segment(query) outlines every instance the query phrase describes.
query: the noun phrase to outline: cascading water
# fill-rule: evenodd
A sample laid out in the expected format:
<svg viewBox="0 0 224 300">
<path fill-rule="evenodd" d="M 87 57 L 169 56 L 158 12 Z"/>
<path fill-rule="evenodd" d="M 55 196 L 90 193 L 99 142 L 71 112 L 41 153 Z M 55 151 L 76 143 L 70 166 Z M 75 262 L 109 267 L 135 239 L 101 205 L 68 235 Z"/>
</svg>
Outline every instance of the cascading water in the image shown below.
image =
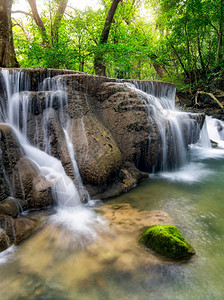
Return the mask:
<svg viewBox="0 0 224 300">
<path fill-rule="evenodd" d="M 62 166 L 61 162 L 46 152 L 50 152 L 48 145 L 49 145 L 48 137 L 46 134 L 44 141 L 46 153 L 35 147 L 31 146 L 27 138 L 27 121 L 30 108 L 30 98 L 28 93 L 20 92 L 20 71 L 15 71 L 11 73 L 7 70 L 2 70 L 2 74 L 5 82 L 7 100 L 6 111 L 0 114 L 7 117 L 3 121 L 10 125 L 14 130 L 27 156 L 33 160 L 38 166 L 43 175 L 53 184 L 53 192 L 55 199 L 59 205 L 72 206 L 80 205 L 80 200 L 78 192 L 72 181 L 66 174 Z M 51 107 L 54 99 L 54 93 L 48 102 L 47 100 L 45 105 Z M 61 102 L 61 106 L 62 108 L 63 93 L 59 92 L 61 97 L 57 97 Z M 60 117 L 63 118 L 63 110 L 60 110 Z M 48 100 L 48 97 L 45 98 Z"/>
<path fill-rule="evenodd" d="M 159 82 L 135 82 L 134 80 L 133 84 L 127 84 L 133 89 L 137 89 L 138 93 L 144 100 L 145 104 L 148 108 L 148 114 L 150 121 L 155 124 L 153 133 L 149 132 L 149 147 L 150 149 L 151 140 L 156 135 L 160 142 L 157 151 L 158 156 L 157 161 L 151 170 L 152 172 L 157 171 L 167 171 L 171 169 L 175 170 L 185 165 L 189 161 L 187 145 L 195 143 L 195 132 L 200 132 L 200 127 L 195 121 L 189 113 L 178 111 L 175 107 L 175 100 L 176 88 L 170 84 L 164 85 Z"/>
<path fill-rule="evenodd" d="M 222 121 L 206 116 L 202 130 L 195 122 L 190 113 L 182 112 L 175 108 L 175 96 L 176 90 L 173 85 L 161 85 L 160 82 L 139 82 L 135 81 L 132 83 L 134 87 L 142 91 L 142 96 L 149 108 L 149 118 L 152 118 L 156 124 L 161 143 L 161 164 L 157 170 L 160 171 L 156 177 L 158 176 L 171 181 L 190 183 L 197 182 L 211 174 L 210 170 L 204 170 L 204 166 L 200 162 L 202 159 L 217 158 L 223 157 L 224 139 L 224 124 Z M 197 144 L 194 138 L 195 126 L 198 126 L 197 131 L 200 132 L 200 138 Z M 212 148 L 211 141 L 214 143 L 216 148 Z M 149 145 L 151 136 L 149 134 Z M 186 145 L 186 140 L 188 141 Z"/>
<path fill-rule="evenodd" d="M 77 245 L 84 246 L 96 238 L 96 227 L 105 223 L 102 219 L 93 212 L 82 205 L 80 196 L 86 201 L 90 200 L 88 193 L 83 185 L 75 157 L 74 149 L 69 136 L 68 129 L 70 121 L 64 109 L 67 103 L 67 96 L 59 81 L 53 86 L 51 91 L 43 91 L 44 103 L 39 103 L 38 107 L 34 107 L 32 101 L 32 93 L 26 90 L 30 85 L 27 77 L 25 82 L 21 82 L 24 78 L 24 73 L 17 70 L 10 71 L 3 69 L 1 72 L 6 102 L 2 98 L 0 112 L 1 122 L 10 125 L 17 137 L 25 153 L 35 164 L 46 179 L 51 185 L 52 195 L 54 200 L 58 206 L 57 213 L 50 218 L 50 221 L 63 230 L 70 232 L 69 238 Z M 51 148 L 49 122 L 53 106 L 56 105 L 59 113 L 59 121 L 62 127 L 68 153 L 70 157 L 74 171 L 75 183 L 66 173 L 60 160 L 54 157 L 51 152 Z M 29 140 L 27 129 L 29 120 L 29 114 L 34 111 L 36 113 L 43 112 L 42 131 L 43 131 L 42 150 L 38 141 L 33 146 Z M 40 128 L 36 125 L 37 132 Z M 43 88 L 46 86 L 44 81 Z M 35 135 L 38 136 L 38 131 Z"/>
</svg>

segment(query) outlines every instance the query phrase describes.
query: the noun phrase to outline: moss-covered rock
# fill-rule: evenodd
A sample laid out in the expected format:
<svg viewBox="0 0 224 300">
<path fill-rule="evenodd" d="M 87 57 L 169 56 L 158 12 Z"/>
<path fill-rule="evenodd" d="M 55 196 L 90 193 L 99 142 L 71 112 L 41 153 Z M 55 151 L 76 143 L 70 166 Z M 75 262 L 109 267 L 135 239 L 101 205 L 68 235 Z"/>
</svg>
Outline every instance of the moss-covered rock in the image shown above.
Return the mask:
<svg viewBox="0 0 224 300">
<path fill-rule="evenodd" d="M 167 225 L 157 225 L 149 227 L 140 237 L 140 242 L 148 248 L 152 250 L 157 254 L 167 258 L 177 260 L 184 259 L 188 259 L 192 257 L 195 253 L 195 251 L 184 238 L 179 231 L 175 226 Z"/>
</svg>

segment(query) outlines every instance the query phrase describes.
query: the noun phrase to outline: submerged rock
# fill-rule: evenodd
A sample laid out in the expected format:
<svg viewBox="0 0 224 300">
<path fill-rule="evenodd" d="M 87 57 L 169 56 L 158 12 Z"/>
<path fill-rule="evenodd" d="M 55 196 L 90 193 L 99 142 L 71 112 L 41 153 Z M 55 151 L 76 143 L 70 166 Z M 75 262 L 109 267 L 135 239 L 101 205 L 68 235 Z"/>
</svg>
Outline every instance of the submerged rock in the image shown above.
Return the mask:
<svg viewBox="0 0 224 300">
<path fill-rule="evenodd" d="M 30 236 L 37 228 L 39 224 L 40 223 L 36 220 L 31 219 L 29 218 L 21 217 L 16 219 L 15 220 L 15 235 L 16 239 L 15 243 L 18 244 Z"/>
<path fill-rule="evenodd" d="M 167 225 L 156 225 L 148 228 L 141 236 L 139 241 L 148 248 L 152 250 L 157 254 L 167 258 L 176 260 L 187 259 L 191 258 L 195 254 L 195 250 L 193 248 L 184 238 L 179 231 L 175 226 Z"/>
</svg>

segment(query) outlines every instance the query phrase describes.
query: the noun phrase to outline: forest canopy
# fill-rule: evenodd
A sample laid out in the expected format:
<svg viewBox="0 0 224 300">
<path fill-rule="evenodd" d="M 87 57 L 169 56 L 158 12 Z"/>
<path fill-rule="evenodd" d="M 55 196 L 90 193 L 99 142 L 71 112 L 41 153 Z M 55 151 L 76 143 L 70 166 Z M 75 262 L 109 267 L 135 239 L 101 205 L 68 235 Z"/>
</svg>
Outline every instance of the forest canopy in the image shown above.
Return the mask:
<svg viewBox="0 0 224 300">
<path fill-rule="evenodd" d="M 220 71 L 223 67 L 223 37 L 224 5 L 223 0 L 185 0 L 181 1 L 173 0 L 101 0 L 99 8 L 88 7 L 84 10 L 79 10 L 72 5 L 72 1 L 64 0 L 51 0 L 41 1 L 41 10 L 39 0 L 27 0 L 29 10 L 19 11 L 11 11 L 14 46 L 17 59 L 21 67 L 62 68 L 87 72 L 91 74 L 98 74 L 110 77 L 141 79 L 158 79 L 171 81 L 178 85 L 196 86 L 204 78 Z M 22 13 L 23 19 L 18 15 Z M 18 4 L 20 0 L 15 0 Z"/>
</svg>

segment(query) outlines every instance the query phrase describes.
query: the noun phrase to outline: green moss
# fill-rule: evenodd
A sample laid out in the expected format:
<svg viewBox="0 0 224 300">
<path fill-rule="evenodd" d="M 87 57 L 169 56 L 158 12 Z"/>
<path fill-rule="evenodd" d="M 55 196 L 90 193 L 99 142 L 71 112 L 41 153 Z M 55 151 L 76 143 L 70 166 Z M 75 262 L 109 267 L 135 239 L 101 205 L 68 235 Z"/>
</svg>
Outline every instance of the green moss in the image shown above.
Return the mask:
<svg viewBox="0 0 224 300">
<path fill-rule="evenodd" d="M 183 259 L 188 259 L 194 255 L 195 251 L 184 238 L 176 227 L 171 225 L 156 225 L 148 228 L 140 237 L 139 241 L 148 248 L 152 250 L 157 254 L 167 258 L 176 260 Z"/>
</svg>

